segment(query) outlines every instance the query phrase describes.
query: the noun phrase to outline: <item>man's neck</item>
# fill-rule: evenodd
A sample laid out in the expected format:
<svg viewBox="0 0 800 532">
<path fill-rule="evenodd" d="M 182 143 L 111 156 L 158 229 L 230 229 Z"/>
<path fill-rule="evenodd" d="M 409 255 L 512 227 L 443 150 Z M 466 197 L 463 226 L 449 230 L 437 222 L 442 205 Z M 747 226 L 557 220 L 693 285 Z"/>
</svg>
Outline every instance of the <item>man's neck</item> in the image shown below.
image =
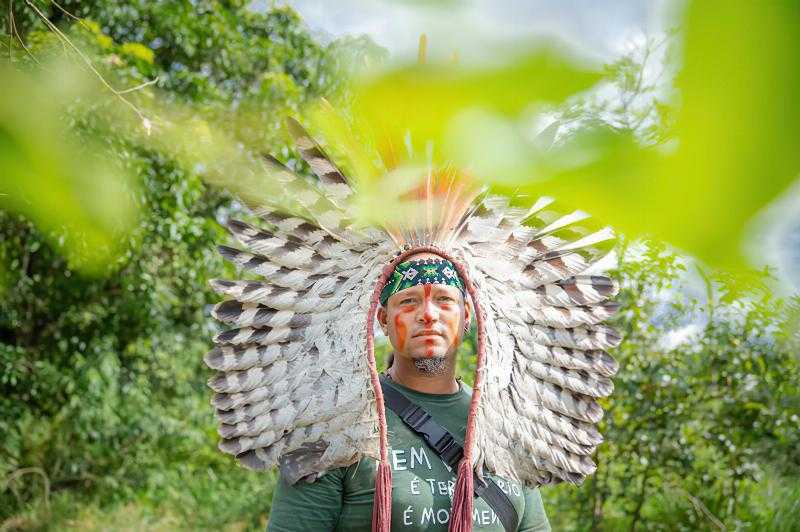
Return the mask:
<svg viewBox="0 0 800 532">
<path fill-rule="evenodd" d="M 436 374 L 429 374 L 421 371 L 417 368 L 412 360 L 397 356 L 394 356 L 392 366 L 386 371 L 392 380 L 403 386 L 422 393 L 437 394 L 448 394 L 457 392 L 460 388 L 458 383 L 455 378 L 455 367 L 454 360 L 449 359 L 446 368 L 442 373 Z"/>
</svg>

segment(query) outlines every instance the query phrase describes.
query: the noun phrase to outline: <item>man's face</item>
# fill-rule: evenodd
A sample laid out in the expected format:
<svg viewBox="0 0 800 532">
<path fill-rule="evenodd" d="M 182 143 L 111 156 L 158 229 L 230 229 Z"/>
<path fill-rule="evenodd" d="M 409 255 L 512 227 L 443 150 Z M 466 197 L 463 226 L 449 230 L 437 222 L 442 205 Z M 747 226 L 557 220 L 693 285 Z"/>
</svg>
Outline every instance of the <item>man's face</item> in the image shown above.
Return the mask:
<svg viewBox="0 0 800 532">
<path fill-rule="evenodd" d="M 413 286 L 398 292 L 389 298 L 385 308 L 379 309 L 378 318 L 381 326 L 393 345 L 395 355 L 413 359 L 423 359 L 444 358 L 456 351 L 462 340 L 465 326 L 469 319 L 469 310 L 459 289 L 451 286 L 434 284 Z"/>
</svg>

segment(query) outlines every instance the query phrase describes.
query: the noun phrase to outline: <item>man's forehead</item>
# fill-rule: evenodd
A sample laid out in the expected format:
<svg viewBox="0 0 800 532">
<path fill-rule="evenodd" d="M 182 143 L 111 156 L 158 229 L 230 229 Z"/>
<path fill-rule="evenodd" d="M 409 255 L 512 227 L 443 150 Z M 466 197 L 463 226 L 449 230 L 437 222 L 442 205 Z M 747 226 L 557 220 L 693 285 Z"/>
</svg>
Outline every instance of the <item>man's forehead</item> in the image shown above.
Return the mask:
<svg viewBox="0 0 800 532">
<path fill-rule="evenodd" d="M 431 293 L 446 293 L 455 297 L 462 298 L 462 292 L 457 288 L 453 286 L 435 283 L 416 285 L 401 290 L 392 295 L 389 300 L 396 297 L 398 299 L 404 296 L 415 296 L 422 297 L 425 291 L 425 287 L 431 287 Z"/>
</svg>

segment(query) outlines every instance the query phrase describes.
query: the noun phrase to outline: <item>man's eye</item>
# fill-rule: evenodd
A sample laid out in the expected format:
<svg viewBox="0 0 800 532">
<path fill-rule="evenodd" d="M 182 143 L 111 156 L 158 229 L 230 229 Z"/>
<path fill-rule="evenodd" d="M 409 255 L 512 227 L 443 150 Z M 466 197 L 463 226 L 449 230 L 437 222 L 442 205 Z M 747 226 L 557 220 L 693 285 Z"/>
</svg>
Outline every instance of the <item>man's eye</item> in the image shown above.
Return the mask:
<svg viewBox="0 0 800 532">
<path fill-rule="evenodd" d="M 414 303 L 416 301 L 413 299 L 403 299 L 405 300 L 401 300 L 399 304 L 402 305 L 409 305 Z"/>
<path fill-rule="evenodd" d="M 454 302 L 455 300 L 455 299 L 449 296 L 441 296 L 440 298 L 439 296 L 439 301 L 444 302 Z"/>
</svg>

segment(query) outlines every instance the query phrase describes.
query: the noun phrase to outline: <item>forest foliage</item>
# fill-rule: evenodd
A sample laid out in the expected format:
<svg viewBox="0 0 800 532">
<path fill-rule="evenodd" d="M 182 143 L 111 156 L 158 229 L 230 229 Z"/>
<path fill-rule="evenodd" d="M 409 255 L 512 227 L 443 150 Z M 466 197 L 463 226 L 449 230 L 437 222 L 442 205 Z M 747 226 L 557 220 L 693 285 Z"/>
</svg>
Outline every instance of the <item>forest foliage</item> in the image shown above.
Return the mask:
<svg viewBox="0 0 800 532">
<path fill-rule="evenodd" d="M 281 132 L 283 116 L 300 113 L 319 97 L 348 99 L 351 60 L 375 63 L 386 55 L 366 39 L 346 39 L 323 44 L 314 39 L 295 12 L 285 7 L 254 13 L 244 1 L 176 3 L 95 1 L 33 2 L 52 28 L 24 1 L 9 5 L 7 54 L 2 54 L 0 70 L 10 89 L 0 101 L 0 287 L 0 529 L 131 528 L 131 524 L 164 529 L 264 528 L 275 476 L 245 471 L 216 449 L 217 436 L 203 362 L 214 328 L 205 308 L 217 300 L 206 282 L 226 269 L 214 247 L 227 238 L 220 222 L 241 207 L 221 185 L 251 184 L 252 155 L 274 153 L 303 172 Z M 619 249 L 622 310 L 616 322 L 626 339 L 615 354 L 621 366 L 602 431 L 608 440 L 598 451 L 599 471 L 580 488 L 561 486 L 542 489 L 549 518 L 557 530 L 708 529 L 791 530 L 800 520 L 800 392 L 798 388 L 798 299 L 781 300 L 771 292 L 769 274 L 752 274 L 746 283 L 694 263 L 657 240 L 624 240 Z M 623 59 L 604 72 L 588 71 L 571 85 L 541 91 L 554 103 L 598 80 L 625 81 L 643 65 Z M 642 132 L 580 105 L 563 111 L 562 121 L 600 121 L 635 137 Z M 537 63 L 543 55 L 529 57 L 534 73 L 560 67 L 567 78 L 577 67 L 568 61 Z M 165 131 L 189 127 L 189 136 L 148 135 L 148 127 Z M 469 341 L 462 350 L 463 374 L 472 373 Z M 110 93 L 87 68 L 90 63 L 114 88 Z M 462 86 L 481 84 L 479 75 L 461 77 Z M 519 111 L 501 106 L 492 94 L 486 102 L 504 112 Z M 376 78 L 364 90 L 379 90 L 386 78 Z M 81 51 L 82 57 L 59 37 L 53 26 Z M 225 161 L 232 153 L 246 162 L 230 166 Z M 501 80 L 509 71 L 497 71 L 486 79 Z"/>
</svg>

